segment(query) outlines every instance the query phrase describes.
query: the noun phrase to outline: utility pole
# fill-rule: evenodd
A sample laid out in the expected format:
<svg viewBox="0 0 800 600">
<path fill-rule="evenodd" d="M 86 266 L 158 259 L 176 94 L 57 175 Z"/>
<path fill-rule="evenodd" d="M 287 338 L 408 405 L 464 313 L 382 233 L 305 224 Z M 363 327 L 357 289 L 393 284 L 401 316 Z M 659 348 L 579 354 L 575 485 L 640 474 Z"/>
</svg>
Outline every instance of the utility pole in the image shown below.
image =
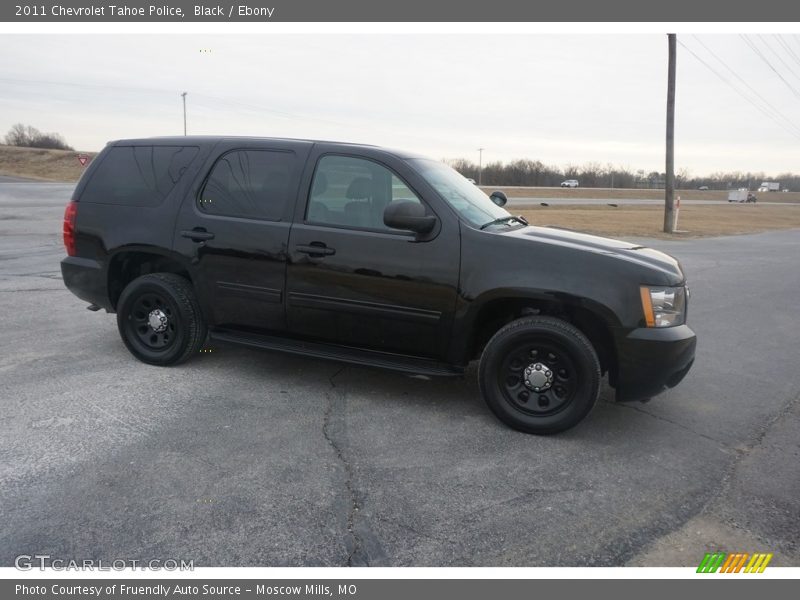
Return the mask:
<svg viewBox="0 0 800 600">
<path fill-rule="evenodd" d="M 664 233 L 674 233 L 674 126 L 676 71 L 676 34 L 668 34 L 668 77 L 666 131 L 666 169 L 665 192 Z"/>
<path fill-rule="evenodd" d="M 478 148 L 479 154 L 479 168 L 478 181 L 478 185 L 482 185 L 482 153 L 484 149 L 484 148 L 480 147 L 482 148 Z"/>
<path fill-rule="evenodd" d="M 182 96 L 183 104 L 183 110 L 184 132 L 184 136 L 188 135 L 187 134 L 187 127 L 186 106 L 186 100 L 187 92 L 184 92 L 180 95 Z"/>
</svg>

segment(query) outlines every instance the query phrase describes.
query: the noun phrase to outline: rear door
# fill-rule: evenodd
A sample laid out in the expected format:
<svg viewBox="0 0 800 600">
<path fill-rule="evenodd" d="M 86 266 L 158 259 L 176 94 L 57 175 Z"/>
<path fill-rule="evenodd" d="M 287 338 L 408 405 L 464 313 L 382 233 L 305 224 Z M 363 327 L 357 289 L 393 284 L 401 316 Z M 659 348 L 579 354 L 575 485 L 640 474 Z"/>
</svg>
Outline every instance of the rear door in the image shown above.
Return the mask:
<svg viewBox="0 0 800 600">
<path fill-rule="evenodd" d="M 303 184 L 304 202 L 299 202 L 290 239 L 287 272 L 287 317 L 289 331 L 294 335 L 362 348 L 433 358 L 443 358 L 449 342 L 458 285 L 460 248 L 458 224 L 450 211 L 437 210 L 426 195 L 425 185 L 403 160 L 376 150 L 357 154 L 341 146 L 317 144 Z M 428 213 L 439 216 L 437 228 L 429 235 L 418 237 L 411 233 L 388 228 L 383 223 L 383 210 L 388 203 L 401 200 L 422 203 Z"/>
<path fill-rule="evenodd" d="M 291 218 L 304 163 L 311 147 L 311 143 L 279 140 L 247 141 L 222 142 L 215 150 L 205 169 L 206 175 L 196 182 L 190 194 L 184 199 L 175 228 L 175 249 L 190 259 L 196 286 L 212 325 L 224 328 L 252 331 L 279 332 L 285 329 L 284 293 L 286 260 Z"/>
</svg>

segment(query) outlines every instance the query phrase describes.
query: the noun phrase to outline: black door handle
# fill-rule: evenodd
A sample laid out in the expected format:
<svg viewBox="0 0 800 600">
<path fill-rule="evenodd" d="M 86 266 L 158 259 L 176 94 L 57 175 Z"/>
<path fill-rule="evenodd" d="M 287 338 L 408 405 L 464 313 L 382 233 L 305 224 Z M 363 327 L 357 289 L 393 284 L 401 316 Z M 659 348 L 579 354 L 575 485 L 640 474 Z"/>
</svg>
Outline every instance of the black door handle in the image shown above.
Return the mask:
<svg viewBox="0 0 800 600">
<path fill-rule="evenodd" d="M 192 240 L 198 242 L 214 239 L 215 235 L 201 228 L 196 228 L 191 230 L 185 230 L 181 231 L 181 236 Z"/>
<path fill-rule="evenodd" d="M 335 254 L 335 249 L 327 247 L 323 242 L 312 242 L 308 245 L 300 245 L 295 247 L 296 252 L 307 254 L 312 257 L 321 257 Z"/>
</svg>

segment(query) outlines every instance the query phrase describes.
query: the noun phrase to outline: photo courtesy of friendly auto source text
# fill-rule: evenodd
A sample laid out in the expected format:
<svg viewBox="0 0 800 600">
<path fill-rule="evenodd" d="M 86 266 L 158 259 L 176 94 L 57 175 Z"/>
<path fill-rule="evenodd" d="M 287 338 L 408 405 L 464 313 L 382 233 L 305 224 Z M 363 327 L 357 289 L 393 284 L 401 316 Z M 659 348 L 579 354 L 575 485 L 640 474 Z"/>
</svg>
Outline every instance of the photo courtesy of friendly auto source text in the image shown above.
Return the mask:
<svg viewBox="0 0 800 600">
<path fill-rule="evenodd" d="M 631 587 L 663 578 L 663 595 L 705 580 L 752 595 L 751 587 L 780 585 L 800 574 L 800 472 L 796 467 L 800 396 L 794 299 L 800 291 L 796 257 L 800 251 L 800 27 L 792 6 L 718 7 L 677 2 L 668 8 L 618 2 L 572 6 L 410 2 L 383 6 L 360 2 L 107 3 L 67 1 L 0 8 L 0 156 L 0 310 L 5 317 L 0 430 L 0 585 L 16 596 L 129 597 L 520 595 L 536 585 Z"/>
</svg>

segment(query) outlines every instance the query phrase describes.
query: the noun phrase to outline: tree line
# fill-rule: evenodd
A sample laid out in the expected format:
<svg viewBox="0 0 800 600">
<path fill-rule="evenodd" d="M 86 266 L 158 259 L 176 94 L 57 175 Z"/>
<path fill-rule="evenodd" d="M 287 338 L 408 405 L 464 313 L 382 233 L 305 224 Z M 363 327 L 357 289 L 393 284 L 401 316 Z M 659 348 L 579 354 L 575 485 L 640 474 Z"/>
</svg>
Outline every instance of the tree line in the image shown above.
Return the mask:
<svg viewBox="0 0 800 600">
<path fill-rule="evenodd" d="M 66 150 L 75 150 L 72 146 L 68 145 L 62 136 L 57 133 L 45 133 L 32 126 L 19 123 L 13 125 L 5 137 L 5 143 L 10 146 Z"/>
<path fill-rule="evenodd" d="M 461 158 L 444 161 L 463 175 L 485 185 L 510 186 L 555 187 L 568 179 L 577 179 L 581 187 L 622 188 L 645 188 L 658 189 L 664 187 L 665 174 L 654 171 L 648 172 L 641 170 L 634 171 L 625 167 L 591 162 L 581 165 L 569 165 L 563 168 L 545 164 L 539 160 L 519 159 L 507 163 L 499 162 L 486 163 L 480 170 L 478 164 L 466 159 Z M 691 189 L 706 186 L 710 189 L 725 190 L 743 188 L 754 190 L 764 181 L 780 182 L 782 188 L 800 191 L 800 176 L 792 173 L 768 174 L 761 172 L 716 172 L 706 176 L 694 176 L 686 169 L 680 169 L 676 174 L 676 187 L 680 189 Z M 43 133 L 33 126 L 16 123 L 5 136 L 5 144 L 12 146 L 67 150 L 74 150 L 59 133 Z"/>
<path fill-rule="evenodd" d="M 507 163 L 491 162 L 483 166 L 480 175 L 482 185 L 511 186 L 556 187 L 569 178 L 578 180 L 581 187 L 663 189 L 666 175 L 655 171 L 635 170 L 615 165 L 592 162 L 581 165 L 569 165 L 563 168 L 545 164 L 538 160 L 518 159 Z M 675 173 L 677 189 L 695 189 L 706 185 L 710 189 L 723 190 L 745 188 L 756 190 L 763 181 L 781 182 L 782 188 L 800 191 L 800 175 L 792 173 L 768 174 L 761 172 L 716 172 L 706 176 L 695 176 L 687 169 L 680 169 Z M 444 161 L 466 177 L 479 181 L 479 167 L 477 163 L 461 158 Z"/>
</svg>

